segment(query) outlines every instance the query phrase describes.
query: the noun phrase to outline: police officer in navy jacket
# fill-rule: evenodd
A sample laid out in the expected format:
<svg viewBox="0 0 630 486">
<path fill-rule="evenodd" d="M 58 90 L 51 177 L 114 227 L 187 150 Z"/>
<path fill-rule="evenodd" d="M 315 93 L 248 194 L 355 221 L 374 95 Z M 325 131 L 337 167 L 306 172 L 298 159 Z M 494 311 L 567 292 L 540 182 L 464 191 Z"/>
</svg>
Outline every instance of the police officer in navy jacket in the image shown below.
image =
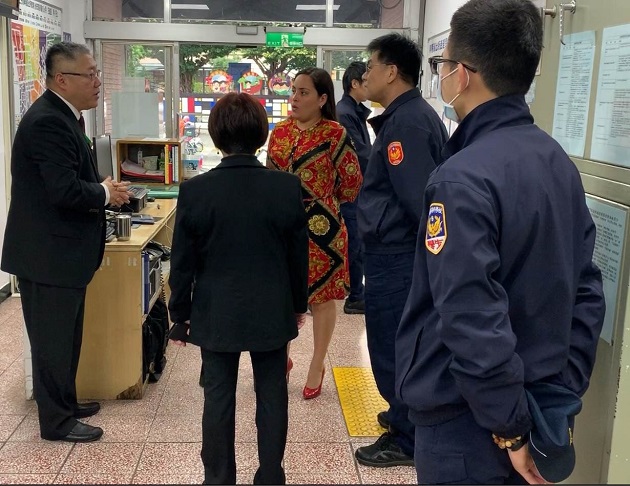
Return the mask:
<svg viewBox="0 0 630 486">
<path fill-rule="evenodd" d="M 395 359 L 394 354 L 395 337 L 411 283 L 416 239 L 421 212 L 423 191 L 430 173 L 441 160 L 441 149 L 447 138 L 446 130 L 435 110 L 423 99 L 417 87 L 421 63 L 421 53 L 413 41 L 399 34 L 388 34 L 372 41 L 367 48 L 371 55 L 365 76 L 369 99 L 379 103 L 386 108 L 382 114 L 369 120 L 377 135 L 364 175 L 364 183 L 358 199 L 357 214 L 358 227 L 364 250 L 366 332 L 372 369 L 379 392 L 388 403 L 390 409 L 377 415 L 379 423 L 389 429 L 374 444 L 357 449 L 356 458 L 361 464 L 378 467 L 404 465 L 413 465 L 414 429 L 408 418 L 408 408 L 396 398 L 394 390 Z"/>
<path fill-rule="evenodd" d="M 372 111 L 362 103 L 367 100 L 367 87 L 363 76 L 366 70 L 366 63 L 354 60 L 345 70 L 342 81 L 344 92 L 342 99 L 336 104 L 338 122 L 343 125 L 351 139 L 358 158 L 362 174 L 366 171 L 368 159 L 371 151 L 371 143 L 366 121 Z M 363 276 L 364 278 L 363 259 L 357 225 L 357 201 L 351 201 L 341 204 L 340 209 L 348 231 L 348 254 L 350 277 L 350 293 L 344 304 L 344 314 L 364 314 L 365 309 Z"/>
<path fill-rule="evenodd" d="M 543 382 L 560 385 L 580 396 L 587 390 L 605 310 L 600 270 L 592 263 L 595 233 L 578 170 L 559 145 L 535 125 L 524 97 L 534 77 L 542 49 L 542 26 L 539 10 L 528 0 L 471 0 L 453 15 L 448 43 L 443 55 L 430 63 L 438 76 L 446 116 L 461 123 L 443 151 L 445 160 L 432 174 L 427 185 L 410 294 L 396 339 L 396 393 L 410 408 L 410 417 L 415 426 L 415 464 L 421 484 L 542 482 L 523 439 L 533 426 L 526 396 L 527 385 Z M 497 447 L 492 434 L 505 446 L 508 450 Z"/>
</svg>

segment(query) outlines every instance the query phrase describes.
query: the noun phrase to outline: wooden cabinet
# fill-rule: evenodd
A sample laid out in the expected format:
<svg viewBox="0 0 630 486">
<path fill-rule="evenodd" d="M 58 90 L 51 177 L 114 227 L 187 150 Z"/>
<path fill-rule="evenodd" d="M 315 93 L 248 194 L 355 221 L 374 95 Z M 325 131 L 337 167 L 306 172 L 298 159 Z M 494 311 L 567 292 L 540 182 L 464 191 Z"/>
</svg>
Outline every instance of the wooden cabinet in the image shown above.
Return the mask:
<svg viewBox="0 0 630 486">
<path fill-rule="evenodd" d="M 182 165 L 182 147 L 179 139 L 129 138 L 116 140 L 116 159 L 117 181 L 129 181 L 134 184 L 151 185 L 165 185 L 178 184 L 184 179 L 184 173 Z M 139 156 L 143 160 L 138 160 Z"/>
<path fill-rule="evenodd" d="M 171 247 L 177 199 L 152 201 L 142 212 L 159 218 L 154 225 L 142 225 L 132 229 L 130 240 L 122 242 L 115 241 L 107 244 L 102 264 L 87 289 L 82 349 L 76 382 L 78 399 L 110 399 L 141 398 L 144 392 L 145 381 L 142 375 L 142 327 L 146 316 L 142 311 L 143 304 L 142 251 L 149 241 L 154 240 Z M 163 268 L 161 281 L 168 282 L 168 270 Z M 168 288 L 161 288 L 167 298 Z"/>
</svg>

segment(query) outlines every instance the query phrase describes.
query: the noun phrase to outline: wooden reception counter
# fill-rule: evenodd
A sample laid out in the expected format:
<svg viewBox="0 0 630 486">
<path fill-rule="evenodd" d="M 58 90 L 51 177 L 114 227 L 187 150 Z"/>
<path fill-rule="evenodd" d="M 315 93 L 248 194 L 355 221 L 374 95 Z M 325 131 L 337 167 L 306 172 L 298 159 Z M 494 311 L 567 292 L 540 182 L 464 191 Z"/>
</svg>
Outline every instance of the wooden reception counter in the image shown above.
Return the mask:
<svg viewBox="0 0 630 486">
<path fill-rule="evenodd" d="M 129 241 L 114 241 L 106 244 L 103 262 L 87 289 L 82 350 L 76 383 L 78 399 L 111 399 L 142 398 L 145 382 L 142 375 L 142 326 L 147 316 L 143 311 L 142 251 L 151 239 L 171 247 L 177 199 L 165 199 L 148 203 L 141 213 L 152 215 L 156 220 L 153 225 L 142 225 L 132 229 Z M 159 296 L 168 296 L 168 289 L 164 288 L 151 300 L 152 305 Z M 168 278 L 167 271 L 162 272 L 162 281 L 166 282 Z"/>
</svg>

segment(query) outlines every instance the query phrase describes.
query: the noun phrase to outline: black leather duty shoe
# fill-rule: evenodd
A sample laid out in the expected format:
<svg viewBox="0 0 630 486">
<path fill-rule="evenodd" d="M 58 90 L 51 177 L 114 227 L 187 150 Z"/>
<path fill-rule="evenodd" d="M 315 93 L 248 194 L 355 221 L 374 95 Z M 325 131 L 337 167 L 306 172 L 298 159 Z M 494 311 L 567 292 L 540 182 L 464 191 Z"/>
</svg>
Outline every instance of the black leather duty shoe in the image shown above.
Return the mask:
<svg viewBox="0 0 630 486">
<path fill-rule="evenodd" d="M 99 427 L 91 426 L 78 421 L 77 423 L 66 436 L 52 440 L 71 442 L 75 443 L 80 442 L 91 442 L 99 440 L 103 434 L 103 430 Z"/>
<path fill-rule="evenodd" d="M 345 314 L 365 314 L 365 303 L 363 300 L 351 301 L 346 298 L 343 309 Z"/>
<path fill-rule="evenodd" d="M 387 416 L 387 412 L 383 411 L 384 412 L 379 412 L 377 415 L 377 421 L 381 427 L 387 430 L 389 430 L 390 423 L 388 418 Z"/>
<path fill-rule="evenodd" d="M 100 408 L 100 404 L 97 402 L 88 402 L 86 403 L 78 404 L 76 410 L 74 414 L 74 418 L 80 419 L 89 417 L 94 415 L 99 412 Z"/>
<path fill-rule="evenodd" d="M 376 467 L 409 466 L 414 466 L 414 460 L 405 454 L 402 450 L 396 443 L 392 435 L 387 431 L 372 445 L 361 447 L 355 451 L 355 457 L 359 463 L 367 466 Z"/>
</svg>

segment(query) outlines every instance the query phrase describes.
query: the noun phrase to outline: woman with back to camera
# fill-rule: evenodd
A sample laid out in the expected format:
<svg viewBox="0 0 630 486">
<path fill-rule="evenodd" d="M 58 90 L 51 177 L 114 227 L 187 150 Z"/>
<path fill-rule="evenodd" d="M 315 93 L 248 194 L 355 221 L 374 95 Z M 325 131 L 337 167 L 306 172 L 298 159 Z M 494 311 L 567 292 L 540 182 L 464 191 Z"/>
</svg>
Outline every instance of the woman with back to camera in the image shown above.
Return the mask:
<svg viewBox="0 0 630 486">
<path fill-rule="evenodd" d="M 348 246 L 347 231 L 340 214 L 340 203 L 355 200 L 363 181 L 357 157 L 345 130 L 336 120 L 334 89 L 331 77 L 324 69 L 308 68 L 297 73 L 292 88 L 291 102 L 292 114 L 289 118 L 277 124 L 271 135 L 268 147 L 267 166 L 297 174 L 301 180 L 304 204 L 308 215 L 309 255 L 309 297 L 313 318 L 314 351 L 303 393 L 304 399 L 312 399 L 320 395 L 325 370 L 324 362 L 336 321 L 336 306 L 334 301 L 345 299 L 349 285 L 349 273 L 347 259 Z M 293 367 L 289 357 L 287 368 Z"/>
<path fill-rule="evenodd" d="M 205 471 L 205 484 L 236 484 L 235 445 L 235 399 L 240 353 L 250 351 L 254 376 L 259 465 L 254 477 L 254 484 L 285 484 L 285 476 L 282 466 L 288 428 L 288 397 L 286 375 L 287 343 L 298 335 L 298 321 L 303 321 L 307 306 L 308 256 L 308 235 L 299 179 L 292 175 L 267 169 L 252 154 L 266 142 L 268 131 L 267 115 L 260 103 L 250 95 L 230 93 L 220 99 L 210 113 L 208 128 L 215 145 L 224 155 L 220 164 L 210 171 L 181 184 L 178 201 L 171 256 L 169 312 L 174 325 L 169 336 L 176 344 L 185 345 L 186 341 L 201 347 L 204 376 L 204 403 L 201 456 Z"/>
</svg>

